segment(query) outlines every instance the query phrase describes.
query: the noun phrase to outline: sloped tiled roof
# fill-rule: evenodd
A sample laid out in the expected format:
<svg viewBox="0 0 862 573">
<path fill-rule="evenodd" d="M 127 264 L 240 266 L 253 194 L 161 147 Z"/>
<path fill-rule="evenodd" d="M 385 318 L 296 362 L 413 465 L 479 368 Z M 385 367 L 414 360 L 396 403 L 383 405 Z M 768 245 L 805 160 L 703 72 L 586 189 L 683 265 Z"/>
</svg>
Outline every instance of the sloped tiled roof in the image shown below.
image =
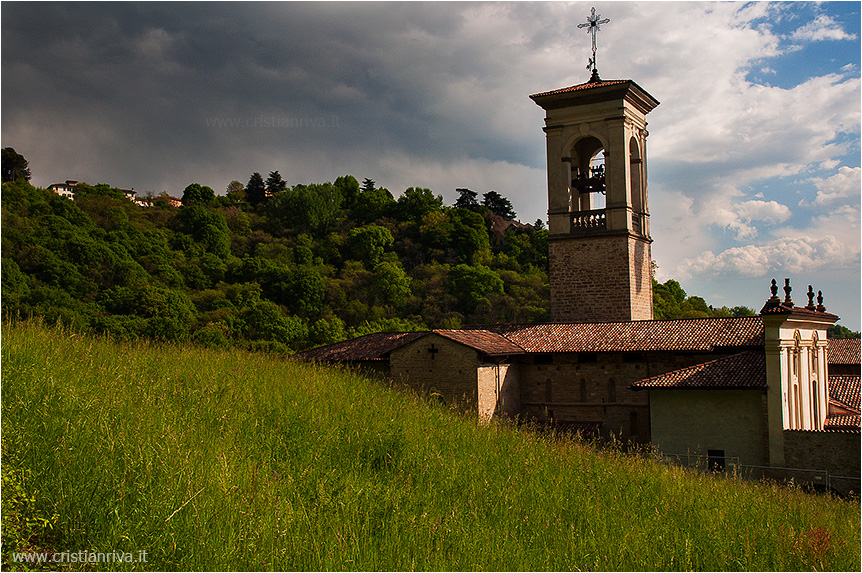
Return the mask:
<svg viewBox="0 0 862 573">
<path fill-rule="evenodd" d="M 787 314 L 804 315 L 814 317 L 832 319 L 834 321 L 840 319 L 837 315 L 807 307 L 798 307 L 786 302 L 776 303 L 768 300 L 760 312 L 761 315 L 789 315 Z"/>
<path fill-rule="evenodd" d="M 534 99 L 545 96 L 554 95 L 589 89 L 605 86 L 619 85 L 631 82 L 631 80 L 604 80 L 596 82 L 587 82 L 580 84 L 540 93 L 534 94 L 529 97 Z"/>
<path fill-rule="evenodd" d="M 845 364 L 849 365 L 856 364 L 860 364 L 860 339 L 828 339 L 828 364 Z"/>
<path fill-rule="evenodd" d="M 349 340 L 305 351 L 296 355 L 299 359 L 322 361 L 343 361 L 350 362 L 384 360 L 390 352 L 427 334 L 427 332 L 377 332 Z"/>
<path fill-rule="evenodd" d="M 829 375 L 829 398 L 839 403 L 849 409 L 859 411 L 860 407 L 860 376 L 846 375 Z"/>
<path fill-rule="evenodd" d="M 477 326 L 503 335 L 529 353 L 640 351 L 701 351 L 710 352 L 718 348 L 762 348 L 764 344 L 764 329 L 761 317 L 736 317 L 732 318 L 719 318 L 592 323 L 509 324 Z"/>
<path fill-rule="evenodd" d="M 860 432 L 860 426 L 862 426 L 862 416 L 849 414 L 834 414 L 827 417 L 824 425 L 824 429 L 829 430 L 843 430 L 847 431 Z"/>
<path fill-rule="evenodd" d="M 641 380 L 633 384 L 633 388 L 709 389 L 749 389 L 766 388 L 766 379 L 765 356 L 764 351 L 748 351 L 697 365 Z"/>
<path fill-rule="evenodd" d="M 486 330 L 433 330 L 434 333 L 477 350 L 487 355 L 494 356 L 524 354 L 524 350 L 502 335 Z"/>
</svg>

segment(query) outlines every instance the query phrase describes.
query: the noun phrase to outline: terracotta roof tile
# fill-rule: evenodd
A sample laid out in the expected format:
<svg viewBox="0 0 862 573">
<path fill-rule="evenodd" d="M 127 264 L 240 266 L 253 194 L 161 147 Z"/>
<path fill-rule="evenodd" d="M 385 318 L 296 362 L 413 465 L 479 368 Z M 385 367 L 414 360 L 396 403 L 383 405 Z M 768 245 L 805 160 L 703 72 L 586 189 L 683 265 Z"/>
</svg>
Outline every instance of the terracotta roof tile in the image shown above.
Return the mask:
<svg viewBox="0 0 862 573">
<path fill-rule="evenodd" d="M 859 411 L 860 407 L 860 376 L 846 375 L 830 375 L 829 378 L 828 390 L 830 399 L 838 402 L 847 408 L 854 410 Z"/>
<path fill-rule="evenodd" d="M 596 88 L 598 87 L 624 84 L 633 81 L 631 80 L 602 80 L 604 81 L 592 82 L 588 82 L 576 85 L 531 95 L 528 97 L 533 98 L 566 93 Z"/>
<path fill-rule="evenodd" d="M 804 315 L 822 318 L 830 318 L 834 320 L 838 320 L 838 316 L 827 312 L 823 312 L 802 307 L 797 307 L 787 303 L 773 304 L 767 302 L 760 312 L 761 315 L 782 315 L 789 314 Z"/>
<path fill-rule="evenodd" d="M 750 351 L 741 353 L 641 380 L 633 384 L 634 388 L 640 389 L 644 388 L 703 389 L 766 389 L 766 377 L 765 356 L 763 351 Z"/>
<path fill-rule="evenodd" d="M 718 348 L 736 348 L 743 349 L 763 347 L 764 343 L 763 321 L 760 317 L 724 318 L 638 321 L 630 322 L 522 324 L 510 324 L 467 327 L 486 329 L 503 335 L 529 353 L 639 351 L 701 351 L 710 352 Z"/>
<path fill-rule="evenodd" d="M 524 354 L 524 349 L 515 344 L 505 337 L 497 333 L 491 332 L 487 330 L 433 330 L 434 333 L 477 350 L 487 355 L 494 356 Z"/>
<path fill-rule="evenodd" d="M 372 361 L 385 359 L 391 351 L 400 347 L 427 334 L 427 332 L 377 332 L 349 340 L 308 350 L 296 355 L 299 359 L 322 361 Z"/>
<path fill-rule="evenodd" d="M 860 364 L 860 339 L 828 339 L 828 364 Z"/>
<path fill-rule="evenodd" d="M 862 416 L 858 415 L 842 414 L 835 414 L 827 417 L 824 425 L 824 429 L 829 430 L 842 430 L 860 433 L 860 427 L 862 427 Z"/>
</svg>

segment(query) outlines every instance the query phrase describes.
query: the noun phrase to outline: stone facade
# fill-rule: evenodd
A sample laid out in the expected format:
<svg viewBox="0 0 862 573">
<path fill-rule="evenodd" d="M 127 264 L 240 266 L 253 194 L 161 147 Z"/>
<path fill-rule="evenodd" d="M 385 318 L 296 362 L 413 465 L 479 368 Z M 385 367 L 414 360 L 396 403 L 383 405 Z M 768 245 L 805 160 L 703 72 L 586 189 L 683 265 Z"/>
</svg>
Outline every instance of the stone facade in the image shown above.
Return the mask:
<svg viewBox="0 0 862 573">
<path fill-rule="evenodd" d="M 551 237 L 549 241 L 549 280 L 551 287 L 551 316 L 555 322 L 583 322 L 637 320 L 648 320 L 653 318 L 652 297 L 651 250 L 649 240 L 627 234 L 603 235 L 576 238 L 563 236 Z"/>
<path fill-rule="evenodd" d="M 827 476 L 830 488 L 843 495 L 847 495 L 853 492 L 858 495 L 860 491 L 860 448 L 862 444 L 859 433 L 788 430 L 784 432 L 784 454 L 786 466 L 790 468 L 814 468 L 828 472 Z M 821 481 L 827 481 L 822 475 L 799 471 L 793 478 L 797 481 L 806 481 L 825 486 Z"/>
<path fill-rule="evenodd" d="M 479 366 L 477 379 L 478 399 L 478 414 L 481 421 L 488 421 L 496 417 L 515 418 L 521 414 L 519 370 L 518 365 L 506 364 L 484 364 Z"/>
<path fill-rule="evenodd" d="M 743 465 L 765 465 L 768 461 L 766 420 L 764 413 L 766 402 L 765 392 L 761 389 L 745 390 L 674 390 L 650 389 L 650 417 L 652 421 L 652 444 L 663 454 L 685 463 L 693 464 L 707 460 L 710 452 L 722 452 L 721 457 Z"/>
<path fill-rule="evenodd" d="M 638 380 L 696 364 L 716 357 L 690 352 L 598 352 L 594 353 L 571 353 L 542 355 L 519 359 L 522 416 L 543 423 L 558 423 L 595 424 L 601 436 L 645 444 L 650 442 L 650 402 L 648 392 L 634 390 L 631 385 Z"/>
<path fill-rule="evenodd" d="M 479 403 L 477 370 L 479 366 L 479 355 L 476 350 L 438 335 L 432 333 L 427 336 L 393 351 L 390 356 L 390 374 L 393 379 L 406 384 L 424 394 L 437 394 L 445 402 L 462 408 L 466 411 L 477 412 Z"/>
</svg>

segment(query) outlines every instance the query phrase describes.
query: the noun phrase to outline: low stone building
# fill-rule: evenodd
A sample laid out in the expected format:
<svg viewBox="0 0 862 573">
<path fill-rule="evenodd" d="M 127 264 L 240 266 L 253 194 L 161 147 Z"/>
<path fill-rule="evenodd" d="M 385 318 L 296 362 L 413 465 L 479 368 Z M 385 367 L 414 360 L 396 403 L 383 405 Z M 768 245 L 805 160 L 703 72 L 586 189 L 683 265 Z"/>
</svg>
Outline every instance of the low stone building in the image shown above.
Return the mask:
<svg viewBox="0 0 862 573">
<path fill-rule="evenodd" d="M 636 444 L 649 444 L 677 459 L 705 460 L 714 470 L 732 463 L 783 477 L 817 480 L 810 476 L 844 476 L 840 491 L 859 491 L 859 341 L 827 341 L 826 329 L 837 320 L 809 288 L 807 307 L 794 306 L 788 279 L 783 301 L 773 280 L 772 294 L 757 317 L 653 320 L 651 248 L 646 161 L 647 115 L 659 102 L 632 80 L 601 81 L 595 69 L 589 82 L 530 96 L 545 112 L 548 188 L 549 268 L 551 323 L 490 325 L 415 333 L 378 333 L 301 353 L 303 359 L 357 364 L 374 369 L 437 399 L 456 404 L 484 420 L 503 415 Z"/>
<path fill-rule="evenodd" d="M 485 421 L 502 416 L 639 444 L 652 444 L 658 451 L 683 463 L 703 463 L 716 469 L 730 465 L 763 474 L 826 483 L 838 491 L 859 491 L 860 402 L 859 339 L 827 340 L 825 329 L 838 318 L 822 310 L 795 307 L 792 303 L 772 301 L 755 317 L 610 322 L 484 325 L 457 330 L 373 334 L 300 353 L 302 359 L 360 366 L 414 388 L 423 395 L 453 404 Z M 841 374 L 829 374 L 833 364 Z"/>
</svg>

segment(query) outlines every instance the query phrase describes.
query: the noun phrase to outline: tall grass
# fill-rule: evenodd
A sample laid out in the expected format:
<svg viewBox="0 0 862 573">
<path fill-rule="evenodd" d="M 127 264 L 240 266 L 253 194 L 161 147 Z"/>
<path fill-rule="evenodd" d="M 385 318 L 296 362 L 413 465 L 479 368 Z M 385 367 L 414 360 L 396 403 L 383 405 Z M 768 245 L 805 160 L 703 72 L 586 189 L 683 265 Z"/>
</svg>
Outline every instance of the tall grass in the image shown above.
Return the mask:
<svg viewBox="0 0 862 573">
<path fill-rule="evenodd" d="M 101 565 L 97 568 L 180 570 L 683 570 L 860 570 L 860 505 L 779 487 L 704 476 L 611 452 L 599 453 L 583 445 L 500 424 L 483 427 L 470 418 L 347 372 L 236 351 L 218 352 L 172 346 L 120 345 L 28 323 L 2 326 L 2 430 L 3 496 L 25 499 L 13 513 L 4 512 L 4 567 L 15 545 L 56 552 L 82 550 L 147 553 L 147 563 Z M 9 548 L 9 530 L 23 532 Z"/>
</svg>

